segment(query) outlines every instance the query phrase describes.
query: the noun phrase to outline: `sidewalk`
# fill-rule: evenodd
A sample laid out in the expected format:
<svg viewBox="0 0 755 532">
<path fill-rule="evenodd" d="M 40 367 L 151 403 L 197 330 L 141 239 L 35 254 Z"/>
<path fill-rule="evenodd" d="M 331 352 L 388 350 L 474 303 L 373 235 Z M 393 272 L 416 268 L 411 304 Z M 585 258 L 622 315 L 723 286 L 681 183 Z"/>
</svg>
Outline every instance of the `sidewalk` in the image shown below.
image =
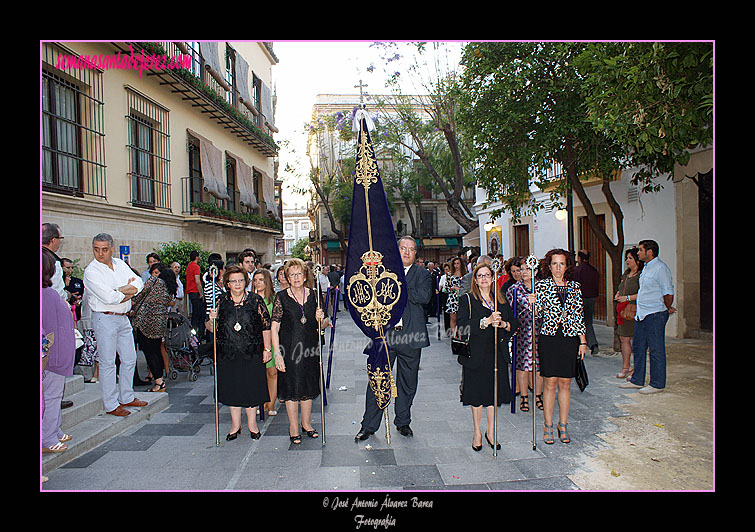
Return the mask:
<svg viewBox="0 0 755 532">
<path fill-rule="evenodd" d="M 236 441 L 224 441 L 230 425 L 229 408 L 220 406 L 220 445 L 216 447 L 212 376 L 205 365 L 197 382 L 191 382 L 181 373 L 177 381 L 168 381 L 169 406 L 99 446 L 48 473 L 49 481 L 41 485 L 42 490 L 575 490 L 646 490 L 683 489 L 712 490 L 712 342 L 669 339 L 668 389 L 663 393 L 649 396 L 618 388 L 619 380 L 614 377 L 621 365 L 620 355 L 612 353 L 612 328 L 595 325 L 602 353 L 585 357 L 591 384 L 583 393 L 573 384 L 569 424 L 571 444 L 545 445 L 542 441 L 542 412 L 536 411 L 536 449 L 532 450 L 532 412 L 511 414 L 508 404 L 498 411 L 498 439 L 502 446 L 496 458 L 487 444 L 480 453 L 472 451 L 472 412 L 458 401 L 461 368 L 451 354 L 448 340 L 437 340 L 435 320 L 431 319 L 431 346 L 423 350 L 417 395 L 412 410 L 413 439 L 399 435 L 392 423 L 394 412 L 390 405 L 391 443 L 387 444 L 384 424 L 377 434 L 358 444 L 353 440 L 360 427 L 367 379 L 362 349 L 367 340 L 343 310 L 338 315 L 338 328 L 323 430 L 319 399 L 314 402 L 312 423 L 326 441 L 305 437 L 300 445 L 290 443 L 285 408 L 279 404 L 278 415 L 260 422 L 263 438 L 251 441 L 245 428 Z M 328 358 L 324 347 L 326 370 Z"/>
</svg>

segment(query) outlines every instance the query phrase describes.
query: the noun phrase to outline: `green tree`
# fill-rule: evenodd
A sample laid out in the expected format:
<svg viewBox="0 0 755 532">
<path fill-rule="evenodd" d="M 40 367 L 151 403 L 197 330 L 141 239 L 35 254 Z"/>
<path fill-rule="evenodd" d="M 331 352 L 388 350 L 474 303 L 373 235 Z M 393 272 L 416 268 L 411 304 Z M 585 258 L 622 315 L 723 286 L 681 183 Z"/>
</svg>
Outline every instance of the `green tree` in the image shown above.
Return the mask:
<svg viewBox="0 0 755 532">
<path fill-rule="evenodd" d="M 655 180 L 663 174 L 672 174 L 675 162 L 683 166 L 689 162 L 690 150 L 711 144 L 713 139 L 713 61 L 712 44 L 707 42 L 658 42 L 654 43 L 590 43 L 576 60 L 576 65 L 583 73 L 586 116 L 597 131 L 624 147 L 624 157 L 638 169 L 632 179 L 647 191 L 656 191 L 661 185 Z M 700 186 L 696 176 L 687 176 Z M 712 195 L 712 190 L 700 190 L 704 194 Z"/>
<path fill-rule="evenodd" d="M 311 255 L 306 253 L 305 249 L 309 243 L 308 239 L 302 238 L 294 245 L 292 249 L 291 254 L 293 258 L 297 258 L 306 261 L 311 259 Z"/>
<path fill-rule="evenodd" d="M 613 288 L 617 289 L 624 266 L 622 255 L 624 244 L 623 213 L 611 190 L 612 172 L 620 167 L 621 152 L 613 142 L 597 132 L 586 119 L 582 90 L 582 77 L 575 67 L 575 60 L 585 47 L 579 43 L 471 43 L 465 49 L 463 59 L 465 66 L 459 120 L 472 145 L 472 150 L 477 166 L 477 183 L 488 192 L 489 202 L 500 200 L 516 219 L 525 211 L 534 212 L 540 207 L 532 201 L 531 186 L 551 191 L 551 198 L 557 201 L 574 191 L 585 209 L 590 227 L 611 259 Z M 616 222 L 616 243 L 612 241 L 603 229 L 580 180 L 592 176 L 601 177 L 603 194 Z M 553 174 L 554 168 L 560 167 L 563 173 Z"/>
<path fill-rule="evenodd" d="M 169 265 L 177 261 L 181 266 L 180 277 L 185 286 L 186 282 L 186 268 L 190 261 L 190 255 L 192 251 L 199 251 L 200 255 L 200 267 L 202 271 L 206 271 L 208 267 L 208 259 L 210 252 L 202 249 L 202 245 L 196 242 L 190 242 L 182 240 L 176 242 L 160 243 L 160 246 L 152 249 L 160 256 L 162 263 Z"/>
</svg>

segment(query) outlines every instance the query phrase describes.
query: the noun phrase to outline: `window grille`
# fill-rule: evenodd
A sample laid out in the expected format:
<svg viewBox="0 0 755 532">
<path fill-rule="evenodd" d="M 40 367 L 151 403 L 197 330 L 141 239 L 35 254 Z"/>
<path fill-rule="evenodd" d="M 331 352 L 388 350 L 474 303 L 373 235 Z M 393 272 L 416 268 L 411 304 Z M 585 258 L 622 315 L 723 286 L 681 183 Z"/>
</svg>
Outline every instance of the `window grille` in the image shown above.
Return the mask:
<svg viewBox="0 0 755 532">
<path fill-rule="evenodd" d="M 102 70 L 93 68 L 79 68 L 77 53 L 56 43 L 42 43 L 42 187 L 47 191 L 78 196 L 86 195 L 105 198 L 106 194 L 104 111 Z"/>
<path fill-rule="evenodd" d="M 169 111 L 155 102 L 131 88 L 126 86 L 128 135 L 129 168 L 128 175 L 130 182 L 132 206 L 171 211 L 170 192 L 170 160 Z"/>
</svg>

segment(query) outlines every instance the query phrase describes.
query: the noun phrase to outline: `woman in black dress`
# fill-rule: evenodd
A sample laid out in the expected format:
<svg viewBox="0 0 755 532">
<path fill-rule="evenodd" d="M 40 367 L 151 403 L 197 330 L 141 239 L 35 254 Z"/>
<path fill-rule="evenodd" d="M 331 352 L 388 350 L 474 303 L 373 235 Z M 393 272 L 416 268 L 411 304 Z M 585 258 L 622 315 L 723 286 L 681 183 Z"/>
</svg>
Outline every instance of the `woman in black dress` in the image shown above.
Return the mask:
<svg viewBox="0 0 755 532">
<path fill-rule="evenodd" d="M 320 436 L 311 424 L 312 401 L 320 395 L 320 355 L 318 347 L 318 322 L 322 320 L 323 329 L 330 325 L 322 309 L 318 307 L 317 290 L 305 287 L 308 267 L 299 259 L 291 259 L 284 267 L 289 287 L 277 293 L 273 307 L 271 331 L 272 347 L 275 354 L 275 365 L 278 372 L 278 398 L 285 403 L 289 421 L 289 435 L 292 442 L 298 445 L 302 441 L 299 426 L 311 439 Z M 301 425 L 299 425 L 299 408 L 301 404 Z"/>
<path fill-rule="evenodd" d="M 474 269 L 470 293 L 460 296 L 457 317 L 457 325 L 461 334 L 469 333 L 470 358 L 458 357 L 462 367 L 461 401 L 463 405 L 472 407 L 474 432 L 472 449 L 478 452 L 482 446 L 481 424 L 482 406 L 486 407 L 487 421 L 486 440 L 492 449 L 495 436 L 493 432 L 495 383 L 495 340 L 497 328 L 498 348 L 498 406 L 511 401 L 511 391 L 508 376 L 507 366 L 509 361 L 508 340 L 518 328 L 518 322 L 502 293 L 495 289 L 492 270 L 488 264 L 480 264 Z M 496 312 L 496 303 L 494 297 L 498 298 Z"/>
<path fill-rule="evenodd" d="M 540 280 L 535 283 L 536 294 L 529 294 L 528 298 L 531 304 L 535 304 L 535 318 L 542 318 L 538 347 L 541 375 L 544 379 L 544 443 L 554 444 L 552 421 L 557 389 L 558 393 L 559 412 L 558 435 L 561 443 L 570 443 L 570 438 L 567 429 L 567 423 L 570 401 L 571 379 L 575 376 L 577 357 L 583 358 L 587 351 L 586 332 L 584 321 L 584 312 L 580 284 L 572 279 L 571 275 L 574 269 L 574 263 L 570 253 L 562 249 L 553 249 L 547 253 L 540 266 Z"/>
<path fill-rule="evenodd" d="M 210 310 L 208 328 L 212 332 L 216 332 L 218 401 L 230 407 L 232 426 L 226 440 L 234 440 L 241 433 L 241 408 L 246 410 L 248 427 L 252 439 L 258 439 L 260 435 L 256 420 L 258 406 L 269 401 L 265 365 L 271 358 L 270 318 L 263 299 L 255 293 L 245 291 L 250 278 L 241 266 L 233 265 L 225 269 L 222 280 L 227 291 L 217 300 L 216 308 Z"/>
</svg>

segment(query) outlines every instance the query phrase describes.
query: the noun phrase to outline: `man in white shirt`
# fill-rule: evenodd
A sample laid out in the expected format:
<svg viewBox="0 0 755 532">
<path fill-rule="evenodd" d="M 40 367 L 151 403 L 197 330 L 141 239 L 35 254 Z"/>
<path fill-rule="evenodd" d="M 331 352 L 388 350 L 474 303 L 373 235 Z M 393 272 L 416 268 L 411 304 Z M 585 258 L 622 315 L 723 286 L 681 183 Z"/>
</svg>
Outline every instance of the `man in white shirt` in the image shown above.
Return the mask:
<svg viewBox="0 0 755 532">
<path fill-rule="evenodd" d="M 133 388 L 133 376 L 136 363 L 136 354 L 131 323 L 127 315 L 131 307 L 131 298 L 144 288 L 143 281 L 125 262 L 113 256 L 114 246 L 112 237 L 104 232 L 94 237 L 92 242 L 94 259 L 86 268 L 84 274 L 85 289 L 88 293 L 88 302 L 91 312 L 91 324 L 96 336 L 99 365 L 99 376 L 105 409 L 108 414 L 119 416 L 127 416 L 131 412 L 124 407 L 143 407 L 148 403 L 135 398 Z M 120 372 L 117 384 L 115 363 L 116 351 L 120 359 Z"/>
</svg>

